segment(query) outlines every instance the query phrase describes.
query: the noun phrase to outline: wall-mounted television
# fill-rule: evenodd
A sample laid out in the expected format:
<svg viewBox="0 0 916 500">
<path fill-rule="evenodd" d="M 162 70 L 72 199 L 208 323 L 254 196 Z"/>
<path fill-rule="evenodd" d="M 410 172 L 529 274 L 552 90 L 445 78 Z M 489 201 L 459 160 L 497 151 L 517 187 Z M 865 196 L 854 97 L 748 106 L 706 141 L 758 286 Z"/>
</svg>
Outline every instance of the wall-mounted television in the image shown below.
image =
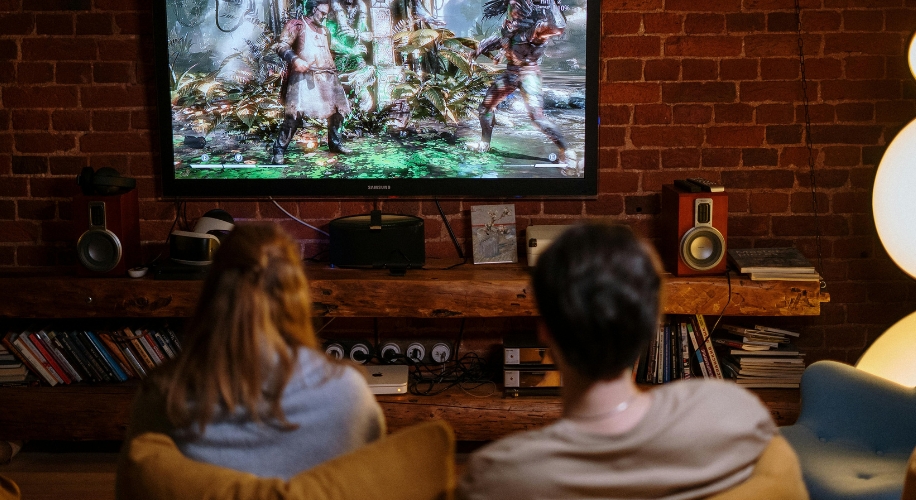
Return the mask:
<svg viewBox="0 0 916 500">
<path fill-rule="evenodd" d="M 154 3 L 156 56 L 163 194 L 170 197 L 327 196 L 468 196 L 472 197 L 587 196 L 597 195 L 599 1 L 575 0 L 161 0 Z"/>
</svg>

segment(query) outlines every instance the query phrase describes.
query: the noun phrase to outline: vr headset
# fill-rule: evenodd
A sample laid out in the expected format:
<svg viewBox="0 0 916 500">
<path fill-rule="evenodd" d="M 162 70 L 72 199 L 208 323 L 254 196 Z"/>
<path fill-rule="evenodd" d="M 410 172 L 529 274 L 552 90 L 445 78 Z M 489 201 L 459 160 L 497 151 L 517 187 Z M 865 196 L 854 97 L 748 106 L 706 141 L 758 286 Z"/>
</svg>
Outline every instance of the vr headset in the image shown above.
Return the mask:
<svg viewBox="0 0 916 500">
<path fill-rule="evenodd" d="M 222 209 L 215 209 L 207 212 L 196 223 L 193 231 L 173 231 L 170 236 L 170 257 L 175 262 L 188 265 L 203 266 L 212 264 L 212 260 L 222 241 L 234 227 L 234 218 Z"/>
</svg>

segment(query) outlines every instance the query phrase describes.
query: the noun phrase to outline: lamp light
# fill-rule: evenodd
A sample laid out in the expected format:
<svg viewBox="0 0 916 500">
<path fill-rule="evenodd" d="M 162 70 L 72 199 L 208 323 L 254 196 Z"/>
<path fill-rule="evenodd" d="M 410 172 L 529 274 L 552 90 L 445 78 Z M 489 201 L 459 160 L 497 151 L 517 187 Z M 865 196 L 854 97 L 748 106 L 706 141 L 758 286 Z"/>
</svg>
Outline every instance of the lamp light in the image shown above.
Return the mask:
<svg viewBox="0 0 916 500">
<path fill-rule="evenodd" d="M 872 203 L 875 225 L 881 242 L 891 259 L 911 277 L 916 278 L 916 226 L 911 218 L 916 210 L 916 129 L 916 119 L 905 126 L 890 143 L 878 166 L 873 189 Z M 909 387 L 916 387 L 916 311 L 900 320 L 883 333 L 865 352 L 856 364 L 857 368 Z M 909 43 L 908 60 L 911 71 L 916 78 L 916 35 Z"/>
</svg>

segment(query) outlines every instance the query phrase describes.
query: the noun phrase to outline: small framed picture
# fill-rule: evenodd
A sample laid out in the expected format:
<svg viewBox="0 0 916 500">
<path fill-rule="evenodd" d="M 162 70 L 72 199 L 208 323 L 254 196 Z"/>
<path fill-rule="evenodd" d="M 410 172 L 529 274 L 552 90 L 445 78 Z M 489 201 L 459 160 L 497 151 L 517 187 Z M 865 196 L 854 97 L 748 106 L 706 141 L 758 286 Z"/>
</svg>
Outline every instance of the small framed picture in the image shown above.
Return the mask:
<svg viewBox="0 0 916 500">
<path fill-rule="evenodd" d="M 514 263 L 518 262 L 515 208 L 513 204 L 504 205 L 487 205 L 471 206 L 471 213 L 473 256 L 475 264 L 494 263 Z"/>
</svg>

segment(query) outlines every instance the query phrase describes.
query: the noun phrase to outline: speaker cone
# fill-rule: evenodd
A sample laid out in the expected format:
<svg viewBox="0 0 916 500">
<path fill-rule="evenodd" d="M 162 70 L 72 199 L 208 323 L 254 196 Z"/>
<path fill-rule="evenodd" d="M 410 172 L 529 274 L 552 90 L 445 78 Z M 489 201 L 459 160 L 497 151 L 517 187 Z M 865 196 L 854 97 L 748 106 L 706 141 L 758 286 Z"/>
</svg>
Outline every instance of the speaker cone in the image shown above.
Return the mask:
<svg viewBox="0 0 916 500">
<path fill-rule="evenodd" d="M 718 230 L 711 226 L 700 226 L 693 228 L 685 233 L 681 239 L 680 252 L 683 260 L 688 267 L 697 271 L 712 269 L 721 261 L 724 255 L 724 238 Z"/>
<path fill-rule="evenodd" d="M 122 252 L 122 244 L 116 235 L 110 231 L 103 229 L 90 229 L 81 235 L 77 243 L 77 253 L 80 263 L 89 270 L 99 272 L 107 272 L 115 268 L 121 260 Z"/>
</svg>

